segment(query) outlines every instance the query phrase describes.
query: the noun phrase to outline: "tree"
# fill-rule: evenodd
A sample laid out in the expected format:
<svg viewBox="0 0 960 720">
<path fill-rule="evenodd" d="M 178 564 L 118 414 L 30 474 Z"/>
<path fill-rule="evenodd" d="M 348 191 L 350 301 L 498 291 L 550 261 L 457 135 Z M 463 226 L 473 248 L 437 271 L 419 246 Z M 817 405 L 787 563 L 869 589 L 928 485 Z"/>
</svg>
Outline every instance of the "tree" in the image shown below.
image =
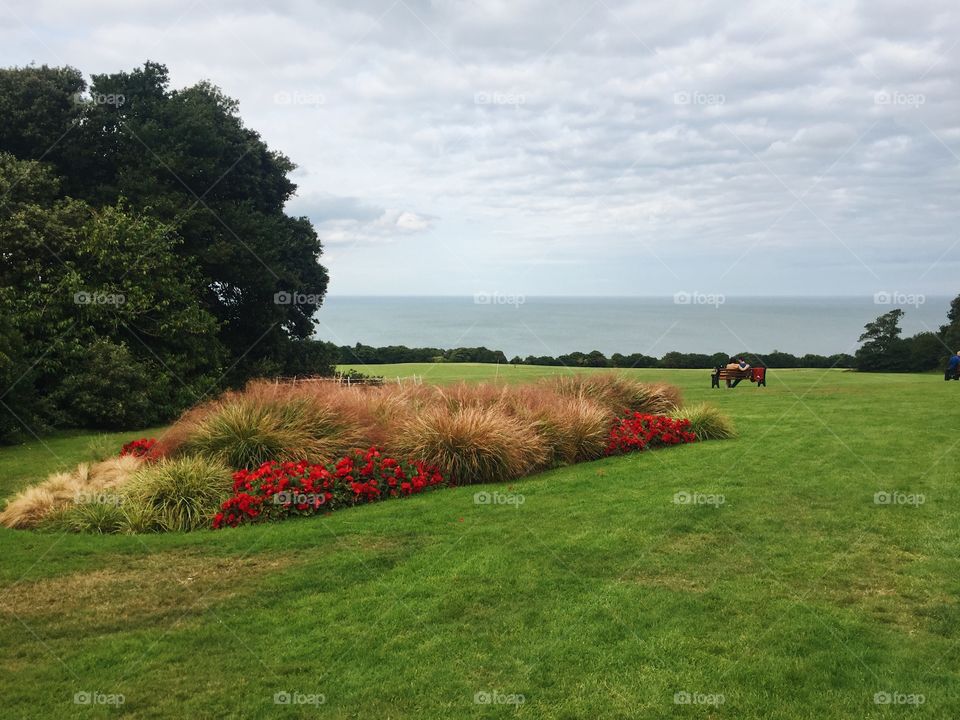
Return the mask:
<svg viewBox="0 0 960 720">
<path fill-rule="evenodd" d="M 925 372 L 937 369 L 942 363 L 945 355 L 945 351 L 941 338 L 934 332 L 922 332 L 909 338 L 908 342 L 910 355 L 909 360 L 910 370 L 914 372 Z"/>
<path fill-rule="evenodd" d="M 320 261 L 322 246 L 308 219 L 286 216 L 284 206 L 297 188 L 288 176 L 295 167 L 287 157 L 269 149 L 257 133 L 243 126 L 236 102 L 205 81 L 183 90 L 171 90 L 166 66 L 149 62 L 133 71 L 93 76 L 88 95 L 82 75 L 72 68 L 20 68 L 0 72 L 0 147 L 22 159 L 43 158 L 62 179 L 60 196 L 86 201 L 92 208 L 122 204 L 136 214 L 152 217 L 174 230 L 181 240 L 175 250 L 185 265 L 200 273 L 196 288 L 201 308 L 216 319 L 215 335 L 229 353 L 230 382 L 237 384 L 257 373 L 287 371 L 286 363 L 302 364 L 305 351 L 290 346 L 313 336 L 314 316 L 326 292 L 328 276 Z"/>
<path fill-rule="evenodd" d="M 83 105 L 78 100 L 87 86 L 82 74 L 74 68 L 51 68 L 45 65 L 41 67 L 0 69 L 0 149 L 24 160 L 41 160 L 61 165 L 68 144 L 63 142 L 75 130 L 83 112 Z"/>
<path fill-rule="evenodd" d="M 862 371 L 881 372 L 902 372 L 910 370 L 910 345 L 900 337 L 901 330 L 899 323 L 904 314 L 902 309 L 897 308 L 882 315 L 872 322 L 865 324 L 865 330 L 857 340 L 865 344 L 855 353 L 857 369 Z"/>
</svg>

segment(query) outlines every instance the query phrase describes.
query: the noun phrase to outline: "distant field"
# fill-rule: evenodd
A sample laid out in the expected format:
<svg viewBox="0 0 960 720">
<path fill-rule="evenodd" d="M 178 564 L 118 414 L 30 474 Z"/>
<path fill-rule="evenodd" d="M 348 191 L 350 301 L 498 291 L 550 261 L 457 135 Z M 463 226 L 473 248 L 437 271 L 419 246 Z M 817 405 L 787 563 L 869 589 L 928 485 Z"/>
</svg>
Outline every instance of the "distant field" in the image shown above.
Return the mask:
<svg viewBox="0 0 960 720">
<path fill-rule="evenodd" d="M 960 383 L 945 383 L 938 375 L 862 375 L 843 371 L 771 370 L 767 388 L 710 389 L 708 371 L 626 370 L 639 378 L 677 383 L 691 402 L 709 399 L 733 417 L 741 432 L 738 440 L 697 444 L 559 469 L 508 485 L 459 488 L 306 520 L 217 532 L 147 536 L 60 536 L 0 530 L 0 657 L 4 717 L 391 718 L 820 718 L 955 717 L 960 706 Z M 91 436 L 71 433 L 0 451 L 0 492 L 5 497 L 31 479 L 87 457 Z M 352 367 L 393 379 L 417 374 L 426 382 L 494 379 L 526 381 L 567 369 L 453 364 Z M 123 694 L 122 707 L 74 705 L 76 692 Z M 323 697 L 323 705 L 275 705 L 278 691 Z M 478 491 L 506 493 L 511 504 L 475 504 Z M 719 501 L 713 504 L 675 504 L 676 493 Z M 149 433 L 112 435 L 114 443 Z"/>
</svg>

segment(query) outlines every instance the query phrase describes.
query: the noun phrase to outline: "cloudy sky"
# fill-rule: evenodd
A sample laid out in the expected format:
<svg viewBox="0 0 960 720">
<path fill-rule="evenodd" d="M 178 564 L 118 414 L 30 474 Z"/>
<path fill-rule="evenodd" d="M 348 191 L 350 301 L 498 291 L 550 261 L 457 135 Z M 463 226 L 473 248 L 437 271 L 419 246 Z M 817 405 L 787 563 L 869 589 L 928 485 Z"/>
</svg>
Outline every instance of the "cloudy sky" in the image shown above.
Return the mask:
<svg viewBox="0 0 960 720">
<path fill-rule="evenodd" d="M 480 289 L 517 294 L 668 295 L 683 290 L 735 295 L 915 293 L 955 295 L 960 289 L 958 194 L 960 182 L 960 6 L 953 0 L 670 2 L 495 0 L 260 1 L 0 0 L 0 64 L 71 64 L 88 74 L 132 68 L 148 59 L 168 64 L 175 87 L 208 79 L 238 99 L 243 120 L 296 162 L 299 193 L 288 210 L 311 217 L 324 238 L 333 294 L 469 294 Z"/>
</svg>

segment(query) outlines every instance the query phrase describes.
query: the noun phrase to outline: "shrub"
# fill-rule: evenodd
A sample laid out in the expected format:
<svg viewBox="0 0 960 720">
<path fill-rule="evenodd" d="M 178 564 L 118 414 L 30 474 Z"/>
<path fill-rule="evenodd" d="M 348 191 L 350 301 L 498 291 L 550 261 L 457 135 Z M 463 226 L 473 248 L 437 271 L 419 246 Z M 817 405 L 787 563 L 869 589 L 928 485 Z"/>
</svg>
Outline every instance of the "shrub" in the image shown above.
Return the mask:
<svg viewBox="0 0 960 720">
<path fill-rule="evenodd" d="M 688 419 L 690 425 L 689 430 L 695 434 L 698 440 L 725 439 L 736 437 L 736 431 L 732 420 L 718 409 L 706 403 L 701 403 L 693 406 L 687 406 L 672 413 L 672 417 Z"/>
<path fill-rule="evenodd" d="M 402 462 L 383 455 L 376 446 L 364 452 L 357 451 L 330 466 L 311 465 L 304 461 L 297 463 L 266 463 L 253 471 L 241 470 L 234 474 L 233 495 L 223 503 L 213 522 L 214 529 L 242 524 L 301 515 L 324 513 L 347 506 L 416 494 L 443 484 L 445 480 L 436 469 L 419 462 Z"/>
<path fill-rule="evenodd" d="M 641 451 L 648 448 L 693 442 L 697 440 L 696 435 L 690 431 L 690 422 L 685 419 L 676 419 L 667 416 L 635 413 L 618 419 L 611 430 L 606 451 L 607 456 L 636 451 Z"/>
<path fill-rule="evenodd" d="M 144 458 L 153 458 L 155 449 L 157 445 L 157 440 L 144 438 L 131 441 L 123 445 L 120 452 L 121 457 L 129 455 Z"/>
<path fill-rule="evenodd" d="M 188 531 L 207 526 L 229 494 L 231 486 L 231 471 L 221 463 L 197 456 L 187 456 L 175 459 L 165 459 L 151 465 L 144 465 L 125 486 L 126 494 L 133 507 L 131 512 L 140 530 L 150 529 L 168 531 Z"/>
<path fill-rule="evenodd" d="M 529 425 L 510 415 L 500 406 L 481 407 L 473 405 L 451 409 L 444 407 L 432 408 L 402 425 L 392 447 L 402 456 L 418 458 L 431 465 L 438 467 L 443 475 L 458 484 L 481 483 L 514 479 L 545 465 L 549 455 L 544 439 Z"/>
</svg>

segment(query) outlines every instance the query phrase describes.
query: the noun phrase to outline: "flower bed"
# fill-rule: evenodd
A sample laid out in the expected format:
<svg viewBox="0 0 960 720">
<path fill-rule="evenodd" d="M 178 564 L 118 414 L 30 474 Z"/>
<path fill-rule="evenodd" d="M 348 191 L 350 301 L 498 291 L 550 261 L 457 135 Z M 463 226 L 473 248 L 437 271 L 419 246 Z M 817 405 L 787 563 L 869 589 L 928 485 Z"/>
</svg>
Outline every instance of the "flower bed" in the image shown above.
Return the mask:
<svg viewBox="0 0 960 720">
<path fill-rule="evenodd" d="M 668 416 L 634 413 L 616 421 L 610 433 L 605 455 L 614 455 L 643 450 L 649 447 L 667 446 L 697 441 L 697 437 L 690 429 L 690 422 L 686 419 L 676 419 Z"/>
<path fill-rule="evenodd" d="M 334 465 L 310 464 L 306 462 L 265 463 L 255 470 L 240 470 L 234 474 L 234 495 L 223 504 L 213 523 L 214 529 L 293 516 L 326 513 L 343 507 L 417 494 L 444 484 L 445 480 L 437 470 L 420 462 L 402 462 L 382 454 L 379 448 L 372 447 L 343 458 Z"/>
<path fill-rule="evenodd" d="M 213 529 L 298 516 L 315 515 L 354 505 L 418 494 L 432 488 L 455 484 L 445 479 L 437 469 L 418 461 L 403 462 L 384 455 L 377 446 L 343 458 L 333 465 L 311 464 L 305 462 L 267 462 L 253 470 L 239 470 L 234 475 L 233 497 L 225 502 L 213 522 Z M 613 455 L 696 441 L 696 436 L 689 431 L 690 421 L 665 416 L 635 413 L 617 420 L 610 432 L 606 455 Z"/>
</svg>

